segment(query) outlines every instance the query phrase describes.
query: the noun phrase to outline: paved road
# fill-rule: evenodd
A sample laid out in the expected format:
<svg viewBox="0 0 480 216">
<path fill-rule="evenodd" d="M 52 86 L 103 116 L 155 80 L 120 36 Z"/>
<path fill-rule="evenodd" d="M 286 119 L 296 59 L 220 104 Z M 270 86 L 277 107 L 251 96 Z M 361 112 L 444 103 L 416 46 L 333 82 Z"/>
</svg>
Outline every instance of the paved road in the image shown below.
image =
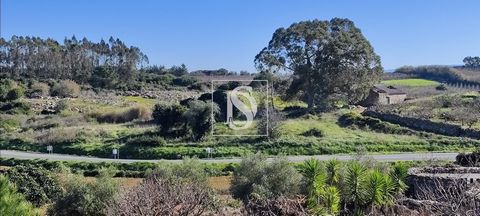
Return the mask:
<svg viewBox="0 0 480 216">
<path fill-rule="evenodd" d="M 6 158 L 29 159 L 45 159 L 57 161 L 76 161 L 99 162 L 117 162 L 121 163 L 144 162 L 179 162 L 182 160 L 149 160 L 127 159 L 112 159 L 91 157 L 59 154 L 51 154 L 5 150 L 0 150 L 0 157 Z M 379 161 L 411 161 L 428 160 L 432 159 L 437 160 L 444 160 L 453 161 L 458 153 L 435 153 L 409 153 L 387 154 L 372 154 L 367 156 Z M 300 162 L 313 157 L 320 160 L 328 160 L 332 159 L 345 160 L 350 160 L 356 157 L 353 155 L 316 155 L 314 156 L 287 156 L 288 160 L 295 162 Z M 233 162 L 239 162 L 241 158 L 221 158 L 219 159 L 202 159 L 199 161 L 212 163 Z"/>
</svg>

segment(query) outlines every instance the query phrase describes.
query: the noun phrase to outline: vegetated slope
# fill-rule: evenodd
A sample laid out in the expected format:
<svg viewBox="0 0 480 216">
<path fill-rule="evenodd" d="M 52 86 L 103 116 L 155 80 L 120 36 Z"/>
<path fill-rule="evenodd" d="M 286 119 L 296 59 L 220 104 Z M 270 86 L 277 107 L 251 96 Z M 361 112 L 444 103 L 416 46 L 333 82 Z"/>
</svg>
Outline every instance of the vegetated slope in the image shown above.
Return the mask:
<svg viewBox="0 0 480 216">
<path fill-rule="evenodd" d="M 403 74 L 407 75 L 411 77 L 415 77 L 449 83 L 461 83 L 465 84 L 474 85 L 480 84 L 480 72 L 478 71 L 466 69 L 458 67 L 444 66 L 437 66 L 434 65 L 430 66 L 420 66 L 416 67 L 408 66 L 402 67 L 394 71 L 395 74 Z"/>
<path fill-rule="evenodd" d="M 343 127 L 338 124 L 338 119 L 346 110 L 323 114 L 319 116 L 309 115 L 288 119 L 281 123 L 280 128 L 281 134 L 280 138 L 270 140 L 259 137 L 209 137 L 202 141 L 193 143 L 185 139 L 179 138 L 168 139 L 161 136 L 157 133 L 157 126 L 141 121 L 137 121 L 122 123 L 100 123 L 79 112 L 78 110 L 98 110 L 102 112 L 108 112 L 112 110 L 125 109 L 123 102 L 109 104 L 97 103 L 77 103 L 89 99 L 84 98 L 75 100 L 67 100 L 68 105 L 75 107 L 85 104 L 89 105 L 81 109 L 69 109 L 58 114 L 36 116 L 34 122 L 30 117 L 22 115 L 3 115 L 2 119 L 11 119 L 21 122 L 9 132 L 0 136 L 0 148 L 45 152 L 47 143 L 53 145 L 56 153 L 110 157 L 113 148 L 120 148 L 120 158 L 157 159 L 163 158 L 170 159 L 177 159 L 188 156 L 204 158 L 208 156 L 205 150 L 206 147 L 214 148 L 213 157 L 226 157 L 239 156 L 260 151 L 272 155 L 280 154 L 295 155 L 331 154 L 340 153 L 354 153 L 361 146 L 370 152 L 401 152 L 424 151 L 453 151 L 473 148 L 477 143 L 452 137 L 434 136 L 427 136 L 416 134 L 397 134 L 387 131 L 376 131 L 369 128 Z M 120 101 L 124 98 L 131 106 L 146 103 L 146 101 L 120 96 Z M 220 128 L 225 123 L 217 123 Z"/>
<path fill-rule="evenodd" d="M 435 81 L 423 79 L 395 79 L 393 80 L 388 80 L 382 81 L 382 84 L 396 86 L 419 87 L 422 87 L 435 86 L 439 85 L 439 83 Z"/>
</svg>

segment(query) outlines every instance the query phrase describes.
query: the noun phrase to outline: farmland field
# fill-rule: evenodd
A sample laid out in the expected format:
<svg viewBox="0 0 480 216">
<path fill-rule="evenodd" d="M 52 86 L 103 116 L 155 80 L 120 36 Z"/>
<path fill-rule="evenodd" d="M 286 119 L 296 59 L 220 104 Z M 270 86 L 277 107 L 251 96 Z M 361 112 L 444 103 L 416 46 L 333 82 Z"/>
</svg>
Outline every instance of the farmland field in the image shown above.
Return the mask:
<svg viewBox="0 0 480 216">
<path fill-rule="evenodd" d="M 416 87 L 423 87 L 434 86 L 439 85 L 439 83 L 435 81 L 423 79 L 398 79 L 394 80 L 388 80 L 382 81 L 382 84 L 396 86 Z"/>
</svg>

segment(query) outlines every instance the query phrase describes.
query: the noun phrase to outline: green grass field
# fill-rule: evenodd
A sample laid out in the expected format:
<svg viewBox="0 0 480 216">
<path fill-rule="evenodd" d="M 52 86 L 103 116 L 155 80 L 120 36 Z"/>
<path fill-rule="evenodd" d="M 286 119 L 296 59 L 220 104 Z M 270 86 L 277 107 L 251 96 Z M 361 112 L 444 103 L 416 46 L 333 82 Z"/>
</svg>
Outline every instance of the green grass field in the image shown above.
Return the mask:
<svg viewBox="0 0 480 216">
<path fill-rule="evenodd" d="M 441 84 L 435 81 L 423 79 L 397 79 L 395 80 L 386 80 L 381 82 L 382 84 L 396 86 L 416 87 L 422 87 L 435 86 Z"/>
<path fill-rule="evenodd" d="M 84 98 L 68 100 L 69 115 L 41 115 L 35 116 L 35 121 L 26 121 L 32 117 L 7 115 L 3 117 L 17 119 L 19 122 L 15 127 L 0 137 L 0 148 L 45 152 L 45 144 L 53 144 L 56 153 L 83 155 L 102 157 L 110 157 L 112 148 L 119 148 L 123 158 L 154 159 L 178 159 L 186 156 L 203 158 L 207 156 L 204 148 L 209 147 L 215 148 L 212 157 L 237 157 L 250 153 L 261 152 L 272 155 L 300 155 L 354 153 L 360 145 L 370 152 L 403 152 L 426 151 L 448 151 L 471 150 L 480 145 L 480 141 L 434 135 L 425 137 L 417 134 L 397 134 L 372 130 L 368 128 L 342 127 L 338 123 L 338 118 L 343 114 L 352 110 L 343 110 L 317 115 L 307 115 L 291 119 L 287 119 L 280 124 L 280 136 L 276 139 L 266 139 L 262 137 L 249 136 L 209 137 L 199 142 L 193 142 L 184 138 L 163 138 L 155 132 L 159 130 L 155 125 L 140 121 L 117 124 L 97 122 L 94 118 L 89 117 L 89 113 L 96 112 L 102 113 L 121 110 L 140 105 L 152 109 L 154 104 L 160 101 L 138 97 L 118 97 L 110 103 Z M 214 134 L 235 135 L 257 135 L 256 121 L 254 127 L 244 131 L 232 131 L 224 122 L 216 122 Z M 293 106 L 305 107 L 305 103 L 298 101 L 283 101 L 277 97 L 273 100 L 277 109 Z M 402 82 L 418 83 L 433 82 L 426 80 L 420 81 L 402 80 Z M 322 135 L 310 135 L 306 132 L 316 129 Z"/>
</svg>

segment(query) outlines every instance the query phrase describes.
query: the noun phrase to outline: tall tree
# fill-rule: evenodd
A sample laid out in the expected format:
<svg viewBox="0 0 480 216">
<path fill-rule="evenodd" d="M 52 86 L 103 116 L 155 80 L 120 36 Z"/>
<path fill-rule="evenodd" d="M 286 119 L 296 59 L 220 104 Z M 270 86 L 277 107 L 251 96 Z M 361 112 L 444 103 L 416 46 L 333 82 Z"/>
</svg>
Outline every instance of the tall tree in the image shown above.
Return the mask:
<svg viewBox="0 0 480 216">
<path fill-rule="evenodd" d="M 36 209 L 28 202 L 26 200 L 22 194 L 18 193 L 14 185 L 10 183 L 6 177 L 0 174 L 0 215 L 21 215 L 28 216 L 39 215 Z"/>
<path fill-rule="evenodd" d="M 89 81 L 97 67 L 103 67 L 111 68 L 117 76 L 111 76 L 119 79 L 123 83 L 134 80 L 137 69 L 149 61 L 147 56 L 141 52 L 139 48 L 132 46 L 128 47 L 119 39 L 110 38 L 109 43 L 102 40 L 98 43 L 91 42 L 86 38 L 79 40 L 74 36 L 71 38 L 65 38 L 62 45 L 57 40 L 49 39 L 42 39 L 38 37 L 24 37 L 13 36 L 8 41 L 0 37 L 0 76 L 15 79 L 23 77 L 42 79 L 70 79 L 80 83 L 85 83 Z"/>
<path fill-rule="evenodd" d="M 470 68 L 480 68 L 480 57 L 476 56 L 475 57 L 467 56 L 469 57 L 465 57 L 463 61 L 465 65 L 465 67 Z"/>
<path fill-rule="evenodd" d="M 379 56 L 375 54 L 374 49 L 353 22 L 347 19 L 335 18 L 329 21 L 312 20 L 292 24 L 290 27 L 277 29 L 269 43 L 255 58 L 255 65 L 259 71 L 286 72 L 292 74 L 293 81 L 288 92 L 292 95 L 299 93 L 312 109 L 316 104 L 324 105 L 332 98 L 339 99 L 351 103 L 355 103 L 365 98 L 370 88 L 379 81 L 383 70 Z"/>
</svg>

